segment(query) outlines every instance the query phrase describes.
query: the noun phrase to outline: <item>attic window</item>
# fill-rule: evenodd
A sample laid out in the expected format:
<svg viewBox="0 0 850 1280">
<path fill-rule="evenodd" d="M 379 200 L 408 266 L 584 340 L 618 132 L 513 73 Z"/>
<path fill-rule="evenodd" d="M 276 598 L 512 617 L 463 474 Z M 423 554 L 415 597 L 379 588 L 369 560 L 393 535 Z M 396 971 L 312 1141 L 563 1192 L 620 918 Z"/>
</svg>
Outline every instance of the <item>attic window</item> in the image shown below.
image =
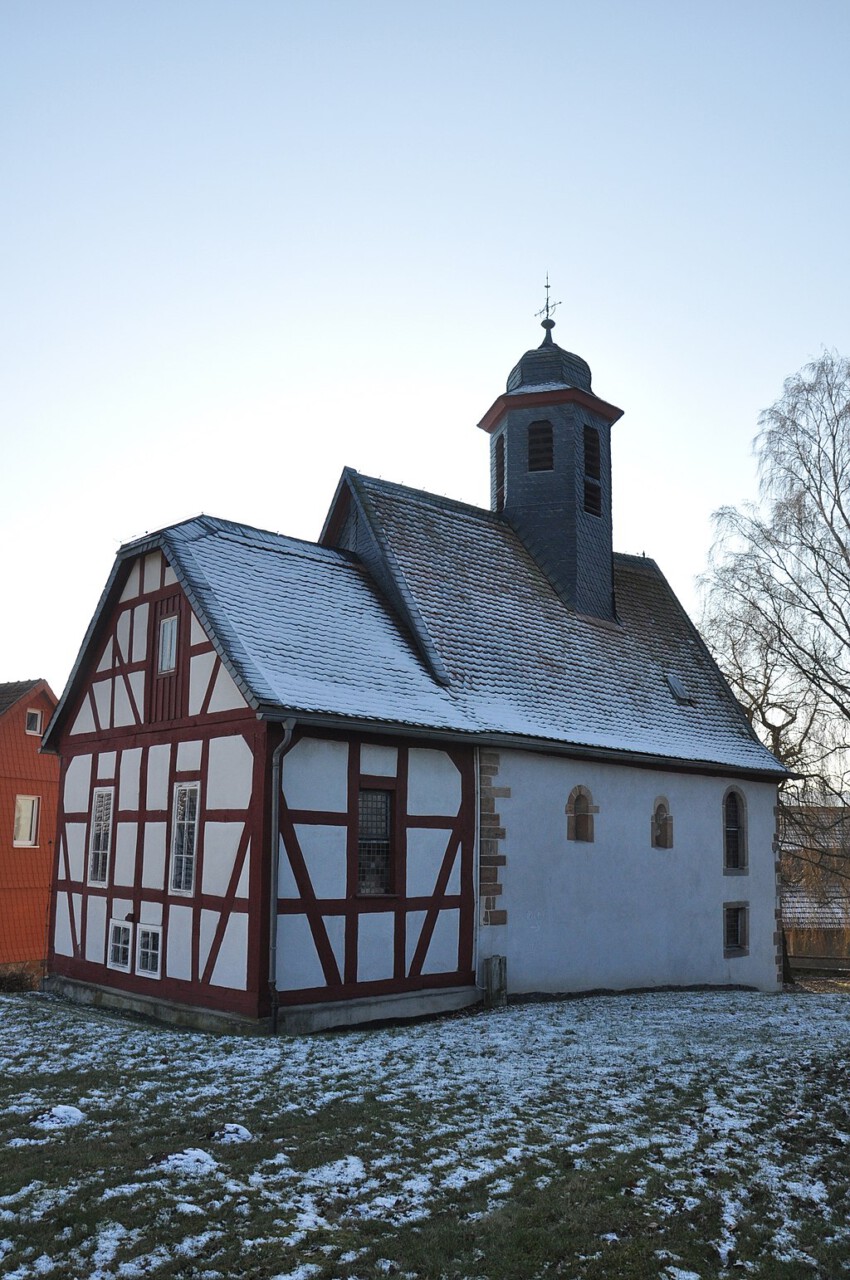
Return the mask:
<svg viewBox="0 0 850 1280">
<path fill-rule="evenodd" d="M 165 674 L 174 672 L 176 668 L 178 619 L 176 614 L 172 614 L 161 619 L 159 625 L 159 636 L 157 674 Z"/>
<path fill-rule="evenodd" d="M 553 431 L 552 424 L 546 420 L 530 424 L 528 431 L 528 472 L 552 471 L 554 466 L 553 445 Z"/>
<path fill-rule="evenodd" d="M 494 443 L 495 453 L 495 488 L 494 499 L 496 512 L 502 511 L 505 504 L 505 438 L 503 434 L 498 436 Z"/>
<path fill-rule="evenodd" d="M 598 431 L 593 427 L 585 426 L 583 434 L 584 444 L 584 511 L 599 517 L 602 513 L 601 464 L 600 444 Z"/>
<path fill-rule="evenodd" d="M 695 706 L 695 699 L 691 696 L 681 678 L 675 674 L 669 673 L 667 676 L 667 683 L 674 700 L 680 705 L 686 705 Z"/>
<path fill-rule="evenodd" d="M 27 734 L 36 735 L 41 735 L 42 731 L 42 712 L 39 710 L 28 709 L 26 713 L 26 723 L 25 730 Z"/>
</svg>

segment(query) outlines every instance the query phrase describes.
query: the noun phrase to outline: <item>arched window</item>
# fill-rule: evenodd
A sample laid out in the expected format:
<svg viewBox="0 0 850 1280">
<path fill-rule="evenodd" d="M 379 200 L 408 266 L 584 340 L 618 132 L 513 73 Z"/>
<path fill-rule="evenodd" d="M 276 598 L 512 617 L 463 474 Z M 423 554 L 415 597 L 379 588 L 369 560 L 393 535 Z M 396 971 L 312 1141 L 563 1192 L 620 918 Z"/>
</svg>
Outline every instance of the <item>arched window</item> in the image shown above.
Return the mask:
<svg viewBox="0 0 850 1280">
<path fill-rule="evenodd" d="M 741 872 L 747 870 L 746 822 L 743 796 L 737 790 L 730 790 L 725 796 L 723 804 L 724 834 L 724 870 L 728 872 Z"/>
<path fill-rule="evenodd" d="M 567 822 L 567 839 L 579 842 L 594 842 L 594 815 L 599 811 L 598 806 L 594 806 L 591 793 L 586 787 L 577 786 L 571 793 L 566 806 Z"/>
<path fill-rule="evenodd" d="M 669 810 L 669 805 L 666 798 L 662 797 L 656 800 L 653 810 L 651 828 L 651 844 L 653 848 L 668 849 L 673 848 L 673 820 Z"/>
</svg>

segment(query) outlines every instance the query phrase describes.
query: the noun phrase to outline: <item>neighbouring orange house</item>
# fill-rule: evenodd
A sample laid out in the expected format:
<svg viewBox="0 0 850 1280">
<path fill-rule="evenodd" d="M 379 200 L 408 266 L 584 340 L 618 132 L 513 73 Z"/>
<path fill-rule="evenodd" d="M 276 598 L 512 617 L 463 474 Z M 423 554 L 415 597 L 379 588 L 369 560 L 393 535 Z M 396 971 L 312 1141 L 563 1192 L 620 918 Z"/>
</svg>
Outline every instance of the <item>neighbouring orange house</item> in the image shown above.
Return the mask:
<svg viewBox="0 0 850 1280">
<path fill-rule="evenodd" d="M 46 957 L 47 920 L 57 812 L 59 763 L 55 756 L 39 754 L 42 736 L 58 701 L 45 680 L 27 680 L 0 684 L 0 972 L 13 968 L 26 968 L 36 972 Z"/>
</svg>

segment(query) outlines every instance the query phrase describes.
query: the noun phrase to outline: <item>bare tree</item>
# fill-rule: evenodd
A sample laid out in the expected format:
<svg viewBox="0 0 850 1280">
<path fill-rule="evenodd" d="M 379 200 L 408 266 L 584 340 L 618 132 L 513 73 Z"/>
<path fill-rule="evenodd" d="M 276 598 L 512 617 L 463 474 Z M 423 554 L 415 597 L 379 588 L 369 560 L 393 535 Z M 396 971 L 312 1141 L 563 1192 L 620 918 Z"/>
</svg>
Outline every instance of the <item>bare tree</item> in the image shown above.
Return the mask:
<svg viewBox="0 0 850 1280">
<path fill-rule="evenodd" d="M 705 593 L 704 634 L 758 734 L 798 777 L 786 793 L 786 846 L 794 850 L 795 861 L 845 877 L 850 867 L 846 811 L 850 733 L 850 362 L 828 351 L 785 383 L 782 397 L 761 415 L 755 450 L 758 462 L 759 500 L 739 508 L 725 507 L 715 514 L 716 539 L 703 585 Z"/>
</svg>

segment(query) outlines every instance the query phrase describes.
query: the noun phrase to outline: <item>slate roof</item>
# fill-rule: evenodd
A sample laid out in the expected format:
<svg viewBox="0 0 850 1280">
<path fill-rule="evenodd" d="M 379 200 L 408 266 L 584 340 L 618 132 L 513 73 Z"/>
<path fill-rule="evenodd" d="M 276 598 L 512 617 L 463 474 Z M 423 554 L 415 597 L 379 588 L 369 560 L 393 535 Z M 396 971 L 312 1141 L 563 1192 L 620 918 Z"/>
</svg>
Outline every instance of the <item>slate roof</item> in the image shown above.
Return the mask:
<svg viewBox="0 0 850 1280">
<path fill-rule="evenodd" d="M 829 888 L 818 896 L 800 885 L 785 885 L 782 890 L 781 899 L 783 924 L 788 928 L 846 929 L 850 924 L 850 900 L 846 892 L 836 887 Z"/>
<path fill-rule="evenodd" d="M 41 683 L 40 679 L 0 683 L 0 716 L 5 713 L 30 691 Z"/>
<path fill-rule="evenodd" d="M 781 778 L 785 770 L 755 737 L 699 637 L 654 562 L 636 557 L 614 556 L 618 625 L 581 617 L 568 610 L 503 515 L 346 471 L 334 506 L 354 504 L 375 540 L 370 566 L 347 550 L 309 543 L 203 515 L 123 546 L 98 612 L 121 590 L 122 563 L 157 546 L 164 551 L 198 616 L 250 704 L 267 716 L 291 714 L 476 735 L 489 740 L 552 744 L 579 752 L 666 760 Z M 58 725 L 97 626 L 97 614 L 49 733 Z M 666 680 L 671 673 L 682 681 L 694 705 L 677 702 Z"/>
</svg>

